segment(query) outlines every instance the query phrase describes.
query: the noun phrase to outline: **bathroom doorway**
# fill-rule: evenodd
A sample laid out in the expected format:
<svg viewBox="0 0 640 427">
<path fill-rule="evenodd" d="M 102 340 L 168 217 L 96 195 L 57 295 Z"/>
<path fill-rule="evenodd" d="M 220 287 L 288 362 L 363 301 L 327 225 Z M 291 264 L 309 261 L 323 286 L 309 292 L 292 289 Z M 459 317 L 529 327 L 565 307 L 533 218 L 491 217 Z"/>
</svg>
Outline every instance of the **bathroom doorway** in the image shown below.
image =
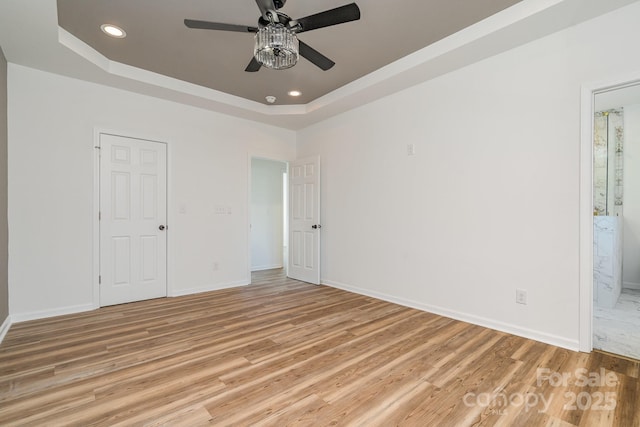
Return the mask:
<svg viewBox="0 0 640 427">
<path fill-rule="evenodd" d="M 633 84 L 596 93 L 594 97 L 593 139 L 593 265 L 593 348 L 640 360 L 640 82 Z"/>
</svg>

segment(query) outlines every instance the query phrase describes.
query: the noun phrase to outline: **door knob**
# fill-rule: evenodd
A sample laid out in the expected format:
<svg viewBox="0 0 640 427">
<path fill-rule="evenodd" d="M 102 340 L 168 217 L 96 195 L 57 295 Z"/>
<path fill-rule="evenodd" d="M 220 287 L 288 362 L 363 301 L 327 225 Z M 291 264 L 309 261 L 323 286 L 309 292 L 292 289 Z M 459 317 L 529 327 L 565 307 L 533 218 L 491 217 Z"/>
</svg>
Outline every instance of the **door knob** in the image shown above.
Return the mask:
<svg viewBox="0 0 640 427">
<path fill-rule="evenodd" d="M 159 230 L 163 231 L 164 229 L 165 231 L 165 226 L 164 225 L 160 225 L 159 228 Z"/>
<path fill-rule="evenodd" d="M 316 225 L 312 225 L 312 228 L 315 229 L 320 229 L 322 226 L 318 224 Z"/>
</svg>

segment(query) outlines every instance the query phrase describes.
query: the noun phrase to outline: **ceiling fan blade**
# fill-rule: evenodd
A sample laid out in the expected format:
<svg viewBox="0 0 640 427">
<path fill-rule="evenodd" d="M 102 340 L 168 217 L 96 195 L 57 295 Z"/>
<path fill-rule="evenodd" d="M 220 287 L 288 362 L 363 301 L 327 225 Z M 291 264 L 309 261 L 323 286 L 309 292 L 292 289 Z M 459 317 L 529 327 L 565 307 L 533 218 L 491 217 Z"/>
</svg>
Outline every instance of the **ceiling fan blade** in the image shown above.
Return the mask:
<svg viewBox="0 0 640 427">
<path fill-rule="evenodd" d="M 353 21 L 360 19 L 360 11 L 355 2 L 347 5 L 336 8 L 298 19 L 297 21 L 301 28 L 301 29 L 296 32 L 302 32 Z"/>
<path fill-rule="evenodd" d="M 247 66 L 245 70 L 247 72 L 256 72 L 260 70 L 261 66 L 261 64 L 257 61 L 255 57 L 252 57 L 251 61 L 250 62 Z"/>
<path fill-rule="evenodd" d="M 305 43 L 299 40 L 299 54 L 323 70 L 326 71 L 333 67 L 336 64 L 331 60 Z"/>
<path fill-rule="evenodd" d="M 264 19 L 268 21 L 269 20 L 269 16 L 267 15 L 267 11 L 276 11 L 276 7 L 273 0 L 255 0 L 260 10 L 261 14 Z"/>
<path fill-rule="evenodd" d="M 189 19 L 185 19 L 184 23 L 188 28 L 197 29 L 219 30 L 223 31 L 244 32 L 254 33 L 258 30 L 256 27 L 252 27 L 239 25 L 213 22 L 196 20 Z"/>
</svg>

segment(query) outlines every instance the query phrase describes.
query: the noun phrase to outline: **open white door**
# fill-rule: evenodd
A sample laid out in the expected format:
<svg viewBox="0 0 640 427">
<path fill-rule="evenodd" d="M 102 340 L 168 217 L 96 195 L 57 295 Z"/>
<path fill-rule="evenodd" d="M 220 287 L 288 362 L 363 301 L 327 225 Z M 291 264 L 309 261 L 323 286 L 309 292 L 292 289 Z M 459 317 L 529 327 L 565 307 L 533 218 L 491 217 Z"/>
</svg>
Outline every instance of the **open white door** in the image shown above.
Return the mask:
<svg viewBox="0 0 640 427">
<path fill-rule="evenodd" d="M 166 278 L 166 144 L 106 134 L 100 134 L 100 305 L 103 306 L 167 296 Z"/>
<path fill-rule="evenodd" d="M 320 160 L 318 156 L 294 161 L 290 164 L 289 177 L 289 259 L 288 276 L 295 279 L 315 284 L 320 284 L 320 233 L 321 229 L 320 220 Z"/>
</svg>

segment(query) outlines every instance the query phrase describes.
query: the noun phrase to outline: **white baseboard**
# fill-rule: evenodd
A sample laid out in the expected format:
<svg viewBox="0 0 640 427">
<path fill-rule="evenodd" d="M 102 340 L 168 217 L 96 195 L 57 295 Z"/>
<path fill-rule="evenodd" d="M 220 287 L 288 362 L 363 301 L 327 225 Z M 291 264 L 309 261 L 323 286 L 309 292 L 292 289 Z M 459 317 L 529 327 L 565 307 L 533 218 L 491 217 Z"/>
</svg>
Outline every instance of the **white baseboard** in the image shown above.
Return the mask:
<svg viewBox="0 0 640 427">
<path fill-rule="evenodd" d="M 386 294 L 357 287 L 326 279 L 322 279 L 321 283 L 330 286 L 363 295 L 379 299 L 408 307 L 477 325 L 530 339 L 575 351 L 579 351 L 579 341 L 555 335 L 520 327 L 513 325 L 482 317 L 459 312 L 441 307 L 420 303 L 414 301 L 396 297 Z"/>
<path fill-rule="evenodd" d="M 244 286 L 245 286 L 251 283 L 245 279 L 241 280 L 224 283 L 213 284 L 200 287 L 185 289 L 174 290 L 167 296 L 171 297 L 175 297 L 188 295 L 230 288 Z"/>
<path fill-rule="evenodd" d="M 623 285 L 623 289 L 629 289 L 636 290 L 640 290 L 640 283 L 628 282 L 624 282 Z"/>
<path fill-rule="evenodd" d="M 283 265 L 281 264 L 275 264 L 273 265 L 269 265 L 252 267 L 251 270 L 252 272 L 259 271 L 274 269 L 278 269 L 283 268 Z"/>
<path fill-rule="evenodd" d="M 0 345 L 10 328 L 12 324 L 12 320 L 10 315 L 8 315 L 0 327 Z"/>
<path fill-rule="evenodd" d="M 63 315 L 89 311 L 99 308 L 91 304 L 71 306 L 47 310 L 38 311 L 22 313 L 16 313 L 11 315 L 12 323 L 17 323 L 25 321 L 40 319 Z"/>
<path fill-rule="evenodd" d="M 26 321 L 46 318 L 89 311 L 99 308 L 90 303 L 86 305 L 81 305 L 65 307 L 55 309 L 13 314 L 10 316 L 12 324 Z M 250 283 L 247 279 L 219 284 L 214 284 L 201 287 L 186 289 L 182 289 L 170 292 L 167 296 L 173 297 L 199 293 L 247 285 Z"/>
</svg>

